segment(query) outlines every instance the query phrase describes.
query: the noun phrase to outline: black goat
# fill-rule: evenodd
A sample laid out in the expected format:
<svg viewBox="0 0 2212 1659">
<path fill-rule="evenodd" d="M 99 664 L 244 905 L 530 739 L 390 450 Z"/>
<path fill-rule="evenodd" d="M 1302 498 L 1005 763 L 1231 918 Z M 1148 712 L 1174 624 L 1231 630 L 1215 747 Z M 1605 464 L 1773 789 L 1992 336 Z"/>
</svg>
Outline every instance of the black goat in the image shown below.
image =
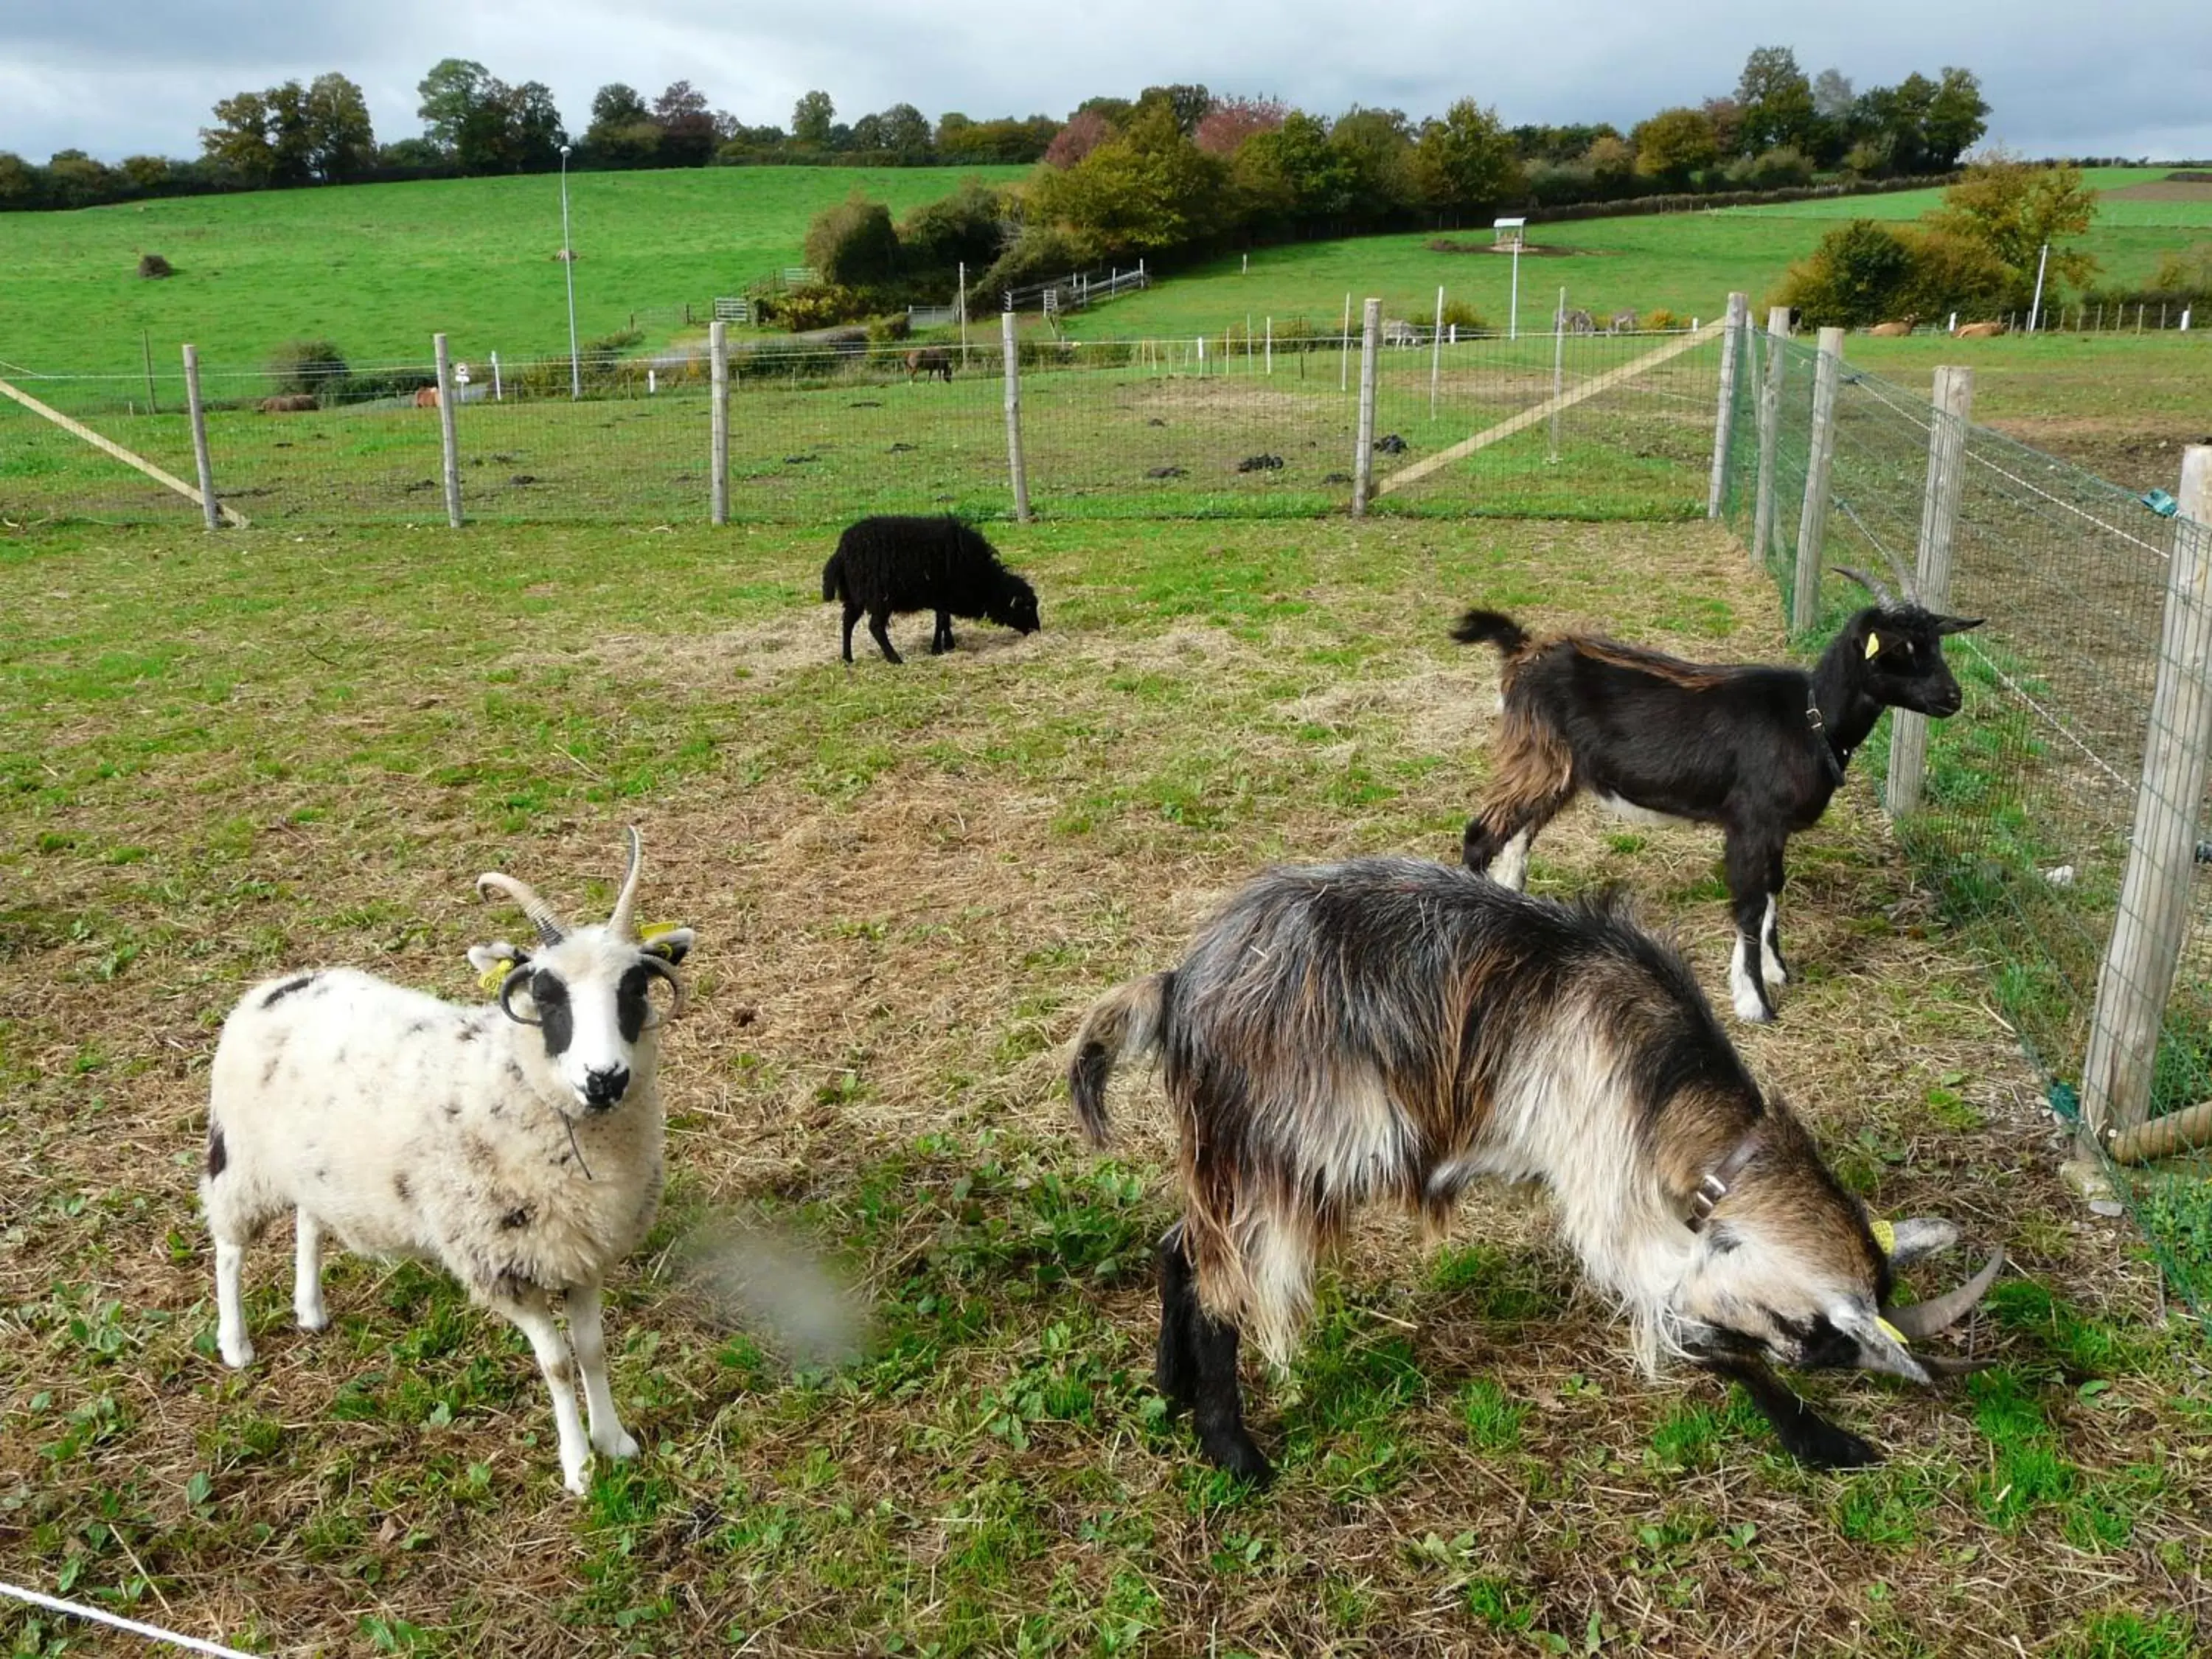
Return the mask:
<svg viewBox="0 0 2212 1659">
<path fill-rule="evenodd" d="M 1942 654 L 1941 639 L 1979 623 L 1933 613 L 1856 571 L 1838 568 L 1878 599 L 1846 623 L 1809 673 L 1787 666 L 1697 665 L 1597 636 L 1570 635 L 1535 640 L 1500 613 L 1470 610 L 1452 631 L 1459 641 L 1494 644 L 1503 654 L 1502 712 L 1491 781 L 1462 839 L 1465 865 L 1518 889 L 1533 837 L 1583 789 L 1617 811 L 1721 824 L 1725 833 L 1725 865 L 1737 935 L 1730 967 L 1731 999 L 1739 1018 L 1764 1023 L 1775 1017 L 1770 990 L 1787 982 L 1776 916 L 1788 837 L 1820 818 L 1853 754 L 1887 707 L 1946 718 L 1961 708 L 1961 693 Z"/>
<path fill-rule="evenodd" d="M 1955 1229 L 1932 1219 L 1875 1224 L 1826 1168 L 1805 1128 L 1746 1071 L 1680 955 L 1644 933 L 1613 899 L 1570 905 L 1512 892 L 1460 869 L 1422 860 L 1370 859 L 1272 871 L 1251 881 L 1205 927 L 1179 965 L 1121 986 L 1091 1009 L 1075 1041 L 1068 1078 L 1078 1123 L 1094 1145 L 1108 1139 L 1107 1085 L 1117 1061 L 1157 1052 L 1180 1133 L 1181 1217 L 1159 1242 L 1158 1386 L 1175 1408 L 1190 1408 L 1206 1455 L 1238 1474 L 1264 1480 L 1269 1465 L 1244 1425 L 1237 1368 L 1241 1337 L 1286 1365 L 1308 1313 L 1313 1264 L 1367 1205 L 1401 1206 L 1438 1230 L 1467 1184 L 1485 1177 L 1544 1182 L 1558 1201 L 1562 1231 L 1591 1279 L 1624 1307 L 1646 1368 L 1675 1356 L 1742 1382 L 1794 1456 L 1822 1467 L 1878 1462 L 1872 1446 L 1820 1418 L 1769 1367 L 1880 1370 L 1924 1384 L 1961 1364 L 1907 1346 L 1962 1317 L 2001 1270 L 2001 1255 L 1954 1292 L 1893 1309 L 1893 1269 L 1955 1240 Z"/>
<path fill-rule="evenodd" d="M 903 661 L 888 637 L 889 617 L 928 610 L 937 613 L 930 650 L 934 655 L 954 648 L 951 617 L 987 619 L 1028 635 L 1040 627 L 1036 592 L 1027 580 L 1003 568 L 989 543 L 970 526 L 950 517 L 871 516 L 847 528 L 823 570 L 822 600 L 843 602 L 842 659 L 851 664 L 854 626 L 865 611 L 871 632 L 889 663 Z"/>
</svg>

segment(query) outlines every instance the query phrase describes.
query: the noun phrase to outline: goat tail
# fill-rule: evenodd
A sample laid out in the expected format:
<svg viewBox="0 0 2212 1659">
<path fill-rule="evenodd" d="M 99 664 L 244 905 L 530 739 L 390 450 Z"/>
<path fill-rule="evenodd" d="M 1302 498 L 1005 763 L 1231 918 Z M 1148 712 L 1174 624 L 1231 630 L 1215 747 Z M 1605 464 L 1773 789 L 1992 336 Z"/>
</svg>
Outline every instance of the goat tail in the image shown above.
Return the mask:
<svg viewBox="0 0 2212 1659">
<path fill-rule="evenodd" d="M 1111 1129 L 1105 1103 L 1106 1086 L 1115 1065 L 1122 1059 L 1158 1048 L 1164 1036 L 1165 1001 L 1171 974 L 1162 972 L 1128 981 L 1106 994 L 1090 1009 L 1078 1034 L 1069 1068 L 1069 1088 L 1079 1126 L 1091 1144 L 1103 1147 L 1110 1139 Z"/>
<path fill-rule="evenodd" d="M 842 598 L 842 548 L 825 562 L 822 574 L 822 599 L 825 604 Z"/>
<path fill-rule="evenodd" d="M 1481 609 L 1468 610 L 1451 629 L 1451 637 L 1463 644 L 1491 644 L 1509 661 L 1522 654 L 1529 642 L 1529 636 L 1521 627 L 1502 613 Z"/>
</svg>

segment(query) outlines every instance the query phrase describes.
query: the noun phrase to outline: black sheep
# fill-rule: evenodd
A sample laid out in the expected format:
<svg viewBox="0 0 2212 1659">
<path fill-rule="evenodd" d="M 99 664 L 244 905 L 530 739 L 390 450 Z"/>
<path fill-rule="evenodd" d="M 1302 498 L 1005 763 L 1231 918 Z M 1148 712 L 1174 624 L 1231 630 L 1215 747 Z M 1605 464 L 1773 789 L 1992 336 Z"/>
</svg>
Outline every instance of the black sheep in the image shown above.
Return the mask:
<svg viewBox="0 0 2212 1659">
<path fill-rule="evenodd" d="M 876 516 L 847 527 L 823 572 L 823 600 L 843 602 L 842 660 L 851 664 L 854 626 L 863 612 L 885 659 L 896 665 L 903 660 L 888 637 L 887 623 L 890 615 L 933 610 L 937 617 L 930 649 L 933 655 L 953 649 L 952 617 L 986 619 L 1029 635 L 1040 628 L 1036 592 L 1024 579 L 1005 569 L 990 544 L 972 527 L 950 517 Z"/>
</svg>

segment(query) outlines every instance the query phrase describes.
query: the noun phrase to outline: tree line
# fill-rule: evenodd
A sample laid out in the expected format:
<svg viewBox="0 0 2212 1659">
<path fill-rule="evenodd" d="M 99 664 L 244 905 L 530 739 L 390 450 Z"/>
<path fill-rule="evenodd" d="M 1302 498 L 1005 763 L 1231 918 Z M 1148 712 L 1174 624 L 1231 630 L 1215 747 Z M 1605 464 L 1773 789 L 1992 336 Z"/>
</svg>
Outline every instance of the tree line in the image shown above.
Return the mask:
<svg viewBox="0 0 2212 1659">
<path fill-rule="evenodd" d="M 421 135 L 380 143 L 361 87 L 338 72 L 237 94 L 216 102 L 195 159 L 136 155 L 114 167 L 69 149 L 40 166 L 0 150 L 0 209 L 76 208 L 147 196 L 551 171 L 566 145 L 576 170 L 768 164 L 935 166 L 1049 163 L 1057 184 L 1041 179 L 1056 216 L 1163 247 L 1188 239 L 1166 222 L 1231 210 L 1214 228 L 1268 235 L 1345 231 L 1449 218 L 1489 205 L 1550 206 L 1690 190 L 1765 189 L 1806 182 L 1820 173 L 1874 179 L 1948 171 L 1983 134 L 1989 109 L 1972 72 L 1955 67 L 1860 92 L 1835 68 L 1808 77 L 1787 46 L 1752 52 L 1733 93 L 1657 112 L 1624 132 L 1608 124 L 1505 126 L 1472 99 L 1419 121 L 1397 110 L 1355 107 L 1332 118 L 1266 99 L 1217 98 L 1197 84 L 1149 88 L 1137 98 L 1092 97 L 1060 121 L 1043 115 L 978 119 L 951 111 L 932 121 L 909 102 L 842 121 L 828 92 L 810 90 L 796 101 L 788 126 L 748 125 L 683 80 L 651 98 L 618 82 L 599 88 L 582 131 L 573 134 L 544 82 L 507 83 L 475 60 L 444 58 L 418 84 Z M 1139 228 L 1140 197 L 1165 191 L 1161 223 Z"/>
</svg>

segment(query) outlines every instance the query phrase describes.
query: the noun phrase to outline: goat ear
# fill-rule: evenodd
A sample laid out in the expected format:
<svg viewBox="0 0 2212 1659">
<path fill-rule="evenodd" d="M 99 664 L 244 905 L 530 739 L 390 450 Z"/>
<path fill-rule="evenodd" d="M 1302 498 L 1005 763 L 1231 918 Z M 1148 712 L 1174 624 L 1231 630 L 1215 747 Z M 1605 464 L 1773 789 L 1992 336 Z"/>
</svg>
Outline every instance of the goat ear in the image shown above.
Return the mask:
<svg viewBox="0 0 2212 1659">
<path fill-rule="evenodd" d="M 1903 1267 L 1922 1258 L 1950 1248 L 1958 1242 L 1958 1231 L 1952 1224 L 1937 1218 L 1920 1217 L 1887 1223 L 1876 1219 L 1871 1224 L 1878 1243 L 1881 1244 L 1893 1267 Z"/>
<path fill-rule="evenodd" d="M 1930 1374 L 1910 1352 L 1899 1333 L 1870 1311 L 1863 1321 L 1855 1319 L 1840 1327 L 1856 1340 L 1858 1369 L 1895 1376 L 1923 1385 L 1932 1385 Z"/>
<path fill-rule="evenodd" d="M 1940 636 L 1947 636 L 1971 630 L 1983 625 L 1984 618 L 1968 619 L 1953 617 L 1939 617 L 1937 631 Z"/>
<path fill-rule="evenodd" d="M 656 957 L 672 965 L 680 963 L 689 952 L 696 937 L 692 928 L 660 924 L 646 927 L 640 948 L 642 953 Z"/>
</svg>

